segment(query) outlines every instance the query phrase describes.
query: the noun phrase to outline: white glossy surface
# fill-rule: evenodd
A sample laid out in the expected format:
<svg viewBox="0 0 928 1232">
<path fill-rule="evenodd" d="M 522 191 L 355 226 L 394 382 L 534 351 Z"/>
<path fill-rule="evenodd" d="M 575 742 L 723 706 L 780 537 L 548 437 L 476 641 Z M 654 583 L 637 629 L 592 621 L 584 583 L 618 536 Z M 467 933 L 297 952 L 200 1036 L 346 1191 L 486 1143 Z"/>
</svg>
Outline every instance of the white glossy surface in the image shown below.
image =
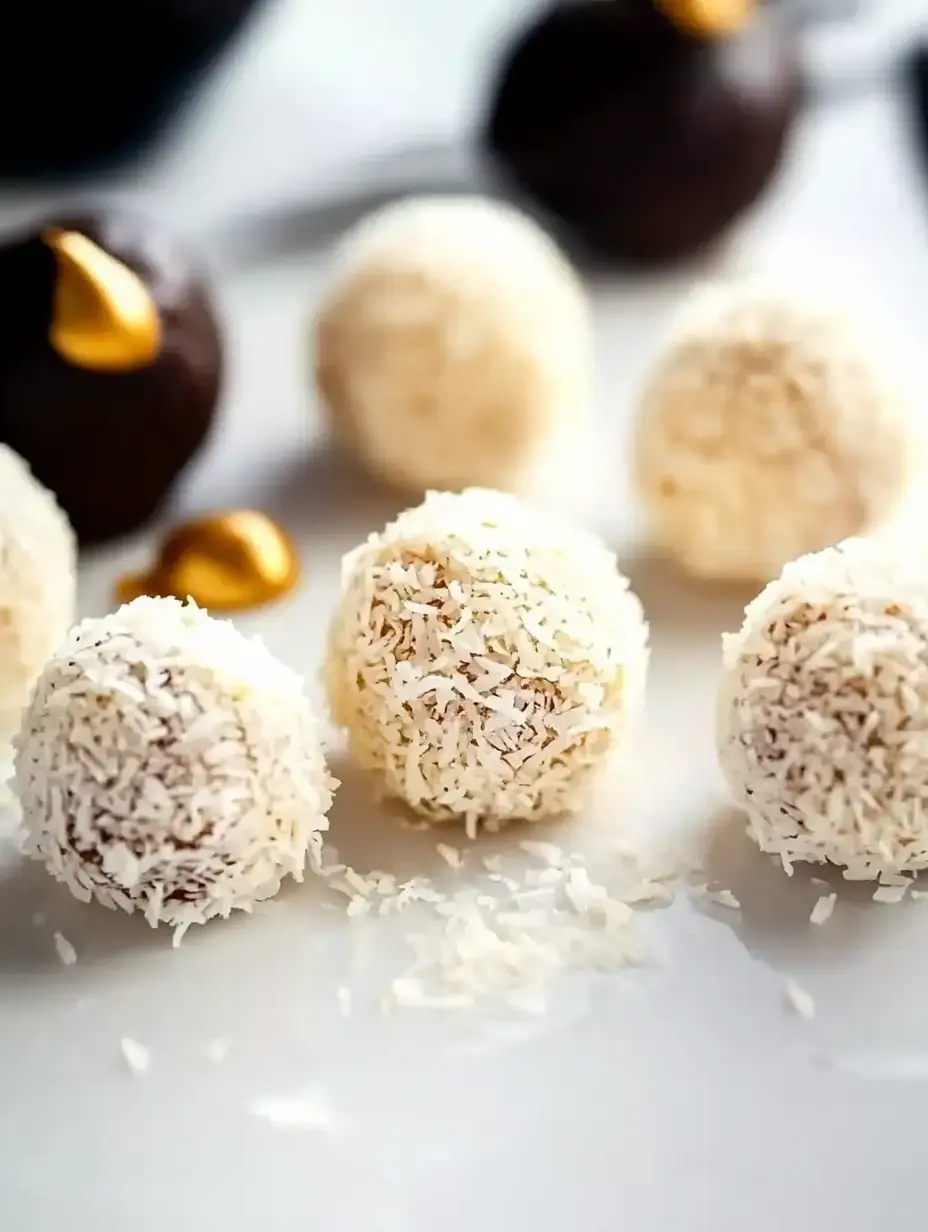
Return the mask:
<svg viewBox="0 0 928 1232">
<path fill-rule="evenodd" d="M 736 624 L 745 595 L 693 588 L 641 552 L 622 453 L 635 388 L 664 319 L 689 281 L 685 274 L 638 285 L 607 283 L 596 289 L 599 386 L 595 475 L 580 511 L 618 546 L 651 618 L 654 656 L 636 802 L 621 809 L 606 796 L 598 817 L 632 833 L 698 832 L 717 823 L 707 869 L 742 900 L 743 912 L 700 911 L 685 897 L 647 920 L 663 962 L 634 974 L 565 980 L 549 1016 L 506 1027 L 493 1015 L 380 1017 L 375 996 L 404 963 L 403 923 L 354 921 L 327 910 L 313 884 L 289 892 L 267 913 L 191 932 L 179 951 L 140 922 L 78 905 L 8 846 L 0 848 L 0 1224 L 12 1232 L 220 1232 L 383 1232 L 640 1229 L 650 1232 L 861 1232 L 921 1218 L 922 1086 L 928 1074 L 928 903 L 882 907 L 844 886 L 833 920 L 818 930 L 806 922 L 819 890 L 800 874 L 791 881 L 757 855 L 728 818 L 712 755 L 711 716 L 720 632 Z M 341 554 L 395 508 L 324 452 L 307 388 L 305 323 L 325 260 L 309 252 L 225 276 L 215 252 L 234 361 L 223 428 L 180 501 L 187 510 L 255 502 L 282 516 L 305 547 L 308 583 L 291 602 L 243 621 L 314 682 Z M 846 281 L 890 328 L 924 397 L 926 380 L 914 364 L 928 320 L 928 191 L 907 161 L 897 100 L 875 99 L 810 119 L 780 189 L 735 260 L 779 259 L 798 273 L 821 266 Z M 353 863 L 440 874 L 430 839 L 386 824 L 356 778 L 335 758 L 345 780 L 332 814 L 333 836 Z M 105 611 L 116 573 L 144 558 L 152 536 L 84 562 L 82 612 Z M 325 1128 L 277 1128 L 250 1113 L 257 1100 L 324 1100 L 332 1122 Z M 818 1015 L 806 1023 L 783 1007 L 787 975 L 814 995 Z M 133 1079 L 119 1053 L 125 1035 L 151 1048 L 148 1077 Z M 61 966 L 52 939 L 58 929 L 77 946 L 77 965 Z M 592 820 L 558 832 L 561 842 L 583 846 Z M 338 985 L 353 987 L 354 1013 L 339 1017 Z M 217 1037 L 232 1042 L 220 1065 L 205 1055 Z"/>
</svg>

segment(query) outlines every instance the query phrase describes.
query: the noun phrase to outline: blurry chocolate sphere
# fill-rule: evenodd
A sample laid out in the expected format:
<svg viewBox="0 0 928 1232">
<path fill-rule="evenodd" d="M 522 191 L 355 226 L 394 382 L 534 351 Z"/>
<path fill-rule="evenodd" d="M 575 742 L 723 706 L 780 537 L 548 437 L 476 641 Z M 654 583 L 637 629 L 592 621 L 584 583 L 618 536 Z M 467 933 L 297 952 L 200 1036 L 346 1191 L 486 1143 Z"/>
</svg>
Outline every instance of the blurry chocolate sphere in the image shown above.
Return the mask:
<svg viewBox="0 0 928 1232">
<path fill-rule="evenodd" d="M 718 237 L 763 191 L 776 168 L 803 96 L 795 46 L 775 11 L 754 8 L 747 0 L 583 0 L 552 6 L 517 38 L 498 76 L 483 139 L 500 174 L 512 187 L 558 218 L 567 232 L 596 258 L 636 264 L 660 262 L 685 257 Z"/>
<path fill-rule="evenodd" d="M 204 441 L 217 407 L 222 363 L 220 336 L 207 289 L 187 254 L 159 228 L 123 216 L 101 215 L 56 221 L 0 247 L 0 440 L 26 459 L 38 481 L 53 491 L 83 544 L 112 539 L 141 526 L 155 514 L 178 475 Z"/>
<path fill-rule="evenodd" d="M 12 119 L 0 128 L 0 176 L 26 178 L 96 169 L 138 154 L 164 128 L 206 68 L 262 0 L 118 0 L 94 0 L 93 4 L 55 0 L 51 3 L 14 5 L 8 13 L 0 56 L 0 113 Z"/>
</svg>

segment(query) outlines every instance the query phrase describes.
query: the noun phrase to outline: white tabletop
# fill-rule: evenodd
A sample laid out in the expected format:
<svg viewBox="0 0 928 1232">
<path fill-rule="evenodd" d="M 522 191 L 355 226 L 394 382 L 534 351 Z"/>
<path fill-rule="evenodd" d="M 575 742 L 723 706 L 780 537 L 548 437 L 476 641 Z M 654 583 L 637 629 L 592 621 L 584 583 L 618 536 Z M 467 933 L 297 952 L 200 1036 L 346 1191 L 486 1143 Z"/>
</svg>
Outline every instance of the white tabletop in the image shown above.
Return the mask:
<svg viewBox="0 0 928 1232">
<path fill-rule="evenodd" d="M 879 906 L 843 884 L 834 918 L 819 929 L 807 922 L 819 890 L 800 874 L 790 880 L 753 850 L 727 811 L 713 756 L 711 717 L 721 632 L 737 625 L 745 595 L 692 587 L 646 555 L 628 496 L 623 447 L 642 370 L 666 316 L 693 278 L 693 271 L 637 282 L 603 280 L 595 289 L 599 385 L 595 432 L 596 482 L 572 504 L 617 546 L 648 611 L 654 651 L 636 791 L 626 806 L 605 792 L 594 816 L 555 830 L 559 843 L 585 850 L 599 821 L 640 842 L 711 832 L 706 874 L 738 896 L 742 910 L 701 908 L 688 894 L 642 921 L 660 960 L 632 974 L 566 977 L 546 1015 L 514 1022 L 493 1012 L 381 1016 L 377 992 L 404 966 L 409 921 L 348 921 L 313 884 L 287 894 L 268 912 L 191 932 L 179 950 L 139 921 L 78 904 L 7 844 L 0 849 L 0 1220 L 12 1232 L 251 1232 L 484 1231 L 641 1228 L 651 1232 L 861 1232 L 921 1218 L 922 1082 L 928 1075 L 928 903 Z M 183 510 L 258 503 L 284 518 L 306 553 L 307 583 L 290 602 L 240 621 L 307 676 L 313 692 L 341 554 L 396 508 L 326 453 L 307 379 L 307 322 L 325 265 L 325 251 L 297 250 L 246 269 L 210 238 L 215 223 L 252 206 L 297 203 L 367 154 L 456 137 L 474 110 L 474 77 L 463 54 L 442 64 L 445 91 L 416 66 L 441 43 L 437 8 L 449 12 L 474 63 L 499 23 L 500 3 L 461 6 L 341 0 L 342 29 L 364 22 L 365 52 L 347 38 L 339 73 L 307 75 L 295 0 L 269 17 L 233 73 L 145 182 L 123 190 L 199 235 L 215 261 L 232 362 L 223 427 L 178 501 Z M 900 100 L 887 93 L 809 116 L 776 192 L 723 265 L 775 264 L 798 281 L 826 276 L 843 284 L 890 333 L 922 398 L 927 384 L 919 365 L 928 314 L 928 186 L 908 157 Z M 333 837 L 353 863 L 460 878 L 437 870 L 433 837 L 404 833 L 384 818 L 333 742 L 335 771 L 345 780 L 332 812 Z M 81 613 L 106 611 L 115 575 L 150 549 L 152 535 L 83 563 Z M 389 47 L 393 93 L 383 104 L 343 85 L 348 62 L 362 83 L 382 56 Z M 316 1101 L 320 1123 L 287 1128 L 261 1114 L 295 1100 Z M 808 1022 L 788 1010 L 783 990 L 791 977 L 814 997 L 817 1014 Z M 123 1036 L 150 1049 L 149 1074 L 134 1078 L 119 1052 Z M 64 967 L 55 953 L 55 930 L 75 944 L 78 963 Z M 337 988 L 351 986 L 354 1012 L 339 1016 Z M 206 1055 L 213 1040 L 230 1041 L 221 1064 Z"/>
</svg>

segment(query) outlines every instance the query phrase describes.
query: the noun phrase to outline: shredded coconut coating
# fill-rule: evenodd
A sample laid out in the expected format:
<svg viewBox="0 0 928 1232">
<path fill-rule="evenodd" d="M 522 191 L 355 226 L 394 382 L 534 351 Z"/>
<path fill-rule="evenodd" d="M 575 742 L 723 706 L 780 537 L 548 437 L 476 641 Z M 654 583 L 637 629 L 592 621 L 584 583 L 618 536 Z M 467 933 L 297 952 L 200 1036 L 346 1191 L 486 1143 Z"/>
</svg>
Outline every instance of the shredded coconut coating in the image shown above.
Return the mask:
<svg viewBox="0 0 928 1232">
<path fill-rule="evenodd" d="M 412 491 L 480 485 L 504 488 L 528 487 L 585 414 L 590 397 L 592 350 L 588 304 L 578 277 L 555 245 L 533 222 L 511 208 L 475 197 L 413 199 L 390 205 L 362 222 L 346 239 L 331 289 L 318 314 L 315 331 L 317 382 L 333 431 L 369 470 L 390 483 Z"/>
<path fill-rule="evenodd" d="M 640 605 L 617 568 L 615 558 L 595 538 L 533 511 L 508 494 L 472 489 L 460 494 L 434 493 L 344 559 L 343 595 L 330 629 L 324 676 L 334 721 L 347 730 L 351 752 L 360 765 L 381 775 L 385 791 L 433 821 L 463 819 L 469 827 L 575 811 L 583 804 L 591 776 L 612 750 L 620 748 L 643 691 L 647 657 L 647 631 Z"/>
<path fill-rule="evenodd" d="M 162 922 L 184 928 L 273 896 L 286 875 L 301 881 L 307 858 L 317 861 L 335 782 L 327 774 L 316 726 L 299 678 L 260 644 L 194 606 L 171 599 L 141 598 L 103 618 L 85 620 L 73 629 L 40 678 L 16 743 L 15 769 L 28 853 L 40 861 L 82 901 L 97 900 L 108 907 L 142 911 L 152 926 Z"/>
<path fill-rule="evenodd" d="M 74 620 L 75 598 L 76 541 L 66 516 L 58 506 L 52 494 L 35 480 L 24 461 L 6 446 L 0 445 L 0 745 L 7 744 L 15 733 L 35 680 Z"/>
<path fill-rule="evenodd" d="M 928 867 L 928 582 L 920 554 L 895 552 L 865 541 L 852 541 L 793 562 L 748 607 L 741 632 L 723 638 L 724 674 L 718 704 L 718 746 L 721 767 L 737 803 L 747 810 L 750 832 L 764 851 L 778 855 L 789 871 L 794 860 L 842 865 L 851 880 L 884 879 Z"/>
<path fill-rule="evenodd" d="M 703 288 L 687 306 L 646 388 L 640 412 L 636 448 L 637 483 L 650 518 L 654 540 L 695 576 L 768 581 L 790 560 L 868 530 L 891 515 L 906 492 L 913 462 L 925 455 L 911 408 L 888 378 L 888 366 L 878 360 L 872 340 L 858 333 L 841 313 L 795 300 L 768 285 L 750 283 Z"/>
</svg>

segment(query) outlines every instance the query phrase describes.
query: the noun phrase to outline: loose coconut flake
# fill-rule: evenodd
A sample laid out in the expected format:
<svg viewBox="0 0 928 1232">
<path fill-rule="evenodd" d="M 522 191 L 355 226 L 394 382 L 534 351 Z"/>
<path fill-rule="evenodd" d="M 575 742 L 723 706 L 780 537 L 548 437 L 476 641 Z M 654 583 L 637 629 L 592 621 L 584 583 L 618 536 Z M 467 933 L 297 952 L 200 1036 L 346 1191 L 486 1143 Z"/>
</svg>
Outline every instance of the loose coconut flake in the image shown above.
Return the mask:
<svg viewBox="0 0 928 1232">
<path fill-rule="evenodd" d="M 74 965 L 77 961 L 78 956 L 75 947 L 64 935 L 59 932 L 54 932 L 54 943 L 57 954 L 63 965 Z"/>
<path fill-rule="evenodd" d="M 830 894 L 819 897 L 812 910 L 810 916 L 810 922 L 814 925 L 822 925 L 830 919 L 833 913 L 837 899 L 837 893 L 830 893 Z"/>
<path fill-rule="evenodd" d="M 724 888 L 715 889 L 705 886 L 695 887 L 695 891 L 705 902 L 733 910 L 741 910 L 741 902 L 731 890 Z"/>
<path fill-rule="evenodd" d="M 120 1042 L 120 1049 L 125 1062 L 133 1075 L 140 1078 L 145 1076 L 149 1071 L 151 1060 L 151 1054 L 149 1048 L 130 1037 L 124 1037 Z"/>
<path fill-rule="evenodd" d="M 533 861 L 527 869 L 521 861 L 507 862 L 499 855 L 484 858 L 492 869 L 511 867 L 512 875 L 500 872 L 475 873 L 473 883 L 448 895 L 423 878 L 402 881 L 376 870 L 364 877 L 334 860 L 322 869 L 332 887 L 352 901 L 359 897 L 378 915 L 396 914 L 417 907 L 417 927 L 406 935 L 414 957 L 411 966 L 390 980 L 381 1003 L 385 1013 L 414 1008 L 448 1011 L 466 1010 L 486 1002 L 498 1002 L 522 1014 L 543 1012 L 558 976 L 571 970 L 613 970 L 646 962 L 652 957 L 648 940 L 641 930 L 635 904 L 663 905 L 673 897 L 668 885 L 659 896 L 649 889 L 659 884 L 632 875 L 627 859 L 622 868 L 621 886 L 610 887 L 591 876 L 581 857 L 548 843 L 527 844 Z"/>
<path fill-rule="evenodd" d="M 457 848 L 444 843 L 437 843 L 436 848 L 437 852 L 442 859 L 453 869 L 460 869 L 463 864 L 463 858 L 460 850 Z"/>
<path fill-rule="evenodd" d="M 231 1041 L 223 1037 L 215 1039 L 208 1044 L 206 1051 L 207 1059 L 214 1064 L 220 1064 L 225 1060 L 229 1053 L 231 1046 Z"/>
<path fill-rule="evenodd" d="M 793 979 L 787 979 L 784 988 L 784 993 L 788 1006 L 800 1017 L 810 1021 L 815 1015 L 815 1003 L 813 997 Z"/>
<path fill-rule="evenodd" d="M 334 1128 L 335 1120 L 326 1101 L 318 1093 L 301 1093 L 293 1095 L 261 1097 L 253 1101 L 247 1108 L 249 1115 L 262 1120 L 277 1128 L 325 1131 Z"/>
<path fill-rule="evenodd" d="M 874 892 L 872 896 L 873 901 L 885 904 L 897 904 L 903 900 L 907 892 L 908 885 L 881 885 Z"/>
</svg>

